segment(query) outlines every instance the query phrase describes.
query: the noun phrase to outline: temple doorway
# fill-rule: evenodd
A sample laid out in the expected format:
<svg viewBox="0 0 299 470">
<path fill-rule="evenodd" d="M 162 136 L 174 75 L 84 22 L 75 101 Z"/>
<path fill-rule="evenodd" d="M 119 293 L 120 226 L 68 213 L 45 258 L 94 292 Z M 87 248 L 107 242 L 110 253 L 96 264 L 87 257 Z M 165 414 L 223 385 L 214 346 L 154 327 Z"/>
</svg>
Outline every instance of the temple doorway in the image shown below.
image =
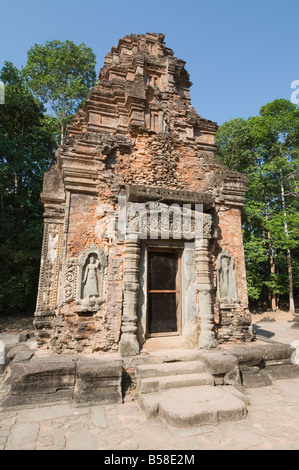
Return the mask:
<svg viewBox="0 0 299 470">
<path fill-rule="evenodd" d="M 168 336 L 181 335 L 181 253 L 177 250 L 150 248 L 148 252 L 147 295 L 147 337 Z"/>
</svg>

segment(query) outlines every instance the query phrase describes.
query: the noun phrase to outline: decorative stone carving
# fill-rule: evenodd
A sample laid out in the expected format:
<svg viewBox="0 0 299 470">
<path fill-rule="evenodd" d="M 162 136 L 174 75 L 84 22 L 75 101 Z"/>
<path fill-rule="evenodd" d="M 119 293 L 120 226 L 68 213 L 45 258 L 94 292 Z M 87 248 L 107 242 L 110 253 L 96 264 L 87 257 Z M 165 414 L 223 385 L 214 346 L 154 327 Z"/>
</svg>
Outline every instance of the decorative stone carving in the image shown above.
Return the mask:
<svg viewBox="0 0 299 470">
<path fill-rule="evenodd" d="M 121 331 L 122 332 L 119 346 L 120 354 L 123 356 L 131 356 L 138 355 L 140 349 L 137 337 L 137 305 L 139 286 L 138 274 L 139 272 L 140 246 L 139 247 L 140 241 L 138 237 L 132 235 L 126 238 L 126 244 L 124 265 L 125 269 L 124 273 L 125 279 L 123 305 L 123 313 Z"/>
<path fill-rule="evenodd" d="M 43 316 L 52 315 L 57 303 L 57 294 L 61 245 L 61 238 L 63 225 L 55 223 L 45 223 L 44 232 L 41 261 L 41 265 L 38 295 L 35 316 Z"/>
<path fill-rule="evenodd" d="M 217 298 L 221 303 L 230 304 L 239 303 L 237 292 L 236 278 L 235 267 L 235 263 L 233 258 L 229 251 L 223 249 L 221 253 L 218 255 L 216 263 L 217 275 Z"/>
<path fill-rule="evenodd" d="M 78 274 L 77 297 L 75 310 L 77 313 L 84 312 L 94 312 L 98 310 L 103 301 L 103 290 L 105 269 L 107 266 L 107 256 L 94 244 L 82 253 L 78 261 Z"/>
<path fill-rule="evenodd" d="M 212 219 L 210 215 L 202 212 L 202 205 L 198 204 L 197 210 L 192 210 L 191 205 L 187 204 L 182 205 L 176 204 L 169 205 L 164 203 L 151 202 L 145 203 L 135 203 L 129 202 L 127 206 L 127 234 L 135 234 L 141 239 L 175 239 L 192 240 L 212 237 Z"/>
<path fill-rule="evenodd" d="M 85 269 L 85 273 L 83 281 L 83 297 L 84 299 L 88 299 L 93 296 L 98 297 L 99 295 L 99 283 L 97 275 L 98 267 L 99 263 L 94 255 L 91 255 Z"/>
<path fill-rule="evenodd" d="M 69 302 L 75 299 L 76 298 L 77 270 L 77 261 L 75 258 L 71 258 L 66 260 L 65 267 L 65 277 L 64 292 L 64 296 L 66 301 Z"/>
<path fill-rule="evenodd" d="M 198 347 L 205 349 L 212 349 L 219 348 L 213 329 L 214 323 L 211 296 L 211 286 L 209 272 L 209 241 L 206 237 L 201 240 L 197 240 L 195 243 L 196 278 L 196 289 L 198 298 L 200 327 L 200 335 L 198 343 Z"/>
</svg>

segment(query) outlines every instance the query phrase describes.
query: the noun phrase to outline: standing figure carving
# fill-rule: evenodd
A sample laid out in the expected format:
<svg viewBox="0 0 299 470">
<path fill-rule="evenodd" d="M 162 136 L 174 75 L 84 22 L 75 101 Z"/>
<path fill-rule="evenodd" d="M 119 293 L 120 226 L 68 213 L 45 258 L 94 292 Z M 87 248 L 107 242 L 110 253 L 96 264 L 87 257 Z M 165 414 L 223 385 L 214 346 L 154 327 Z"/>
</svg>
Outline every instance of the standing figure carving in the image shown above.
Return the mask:
<svg viewBox="0 0 299 470">
<path fill-rule="evenodd" d="M 85 269 L 85 273 L 83 281 L 83 298 L 89 300 L 90 297 L 94 296 L 98 297 L 99 295 L 99 288 L 98 283 L 99 285 L 98 276 L 98 269 L 99 261 L 96 260 L 95 256 L 92 255 Z"/>
<path fill-rule="evenodd" d="M 224 248 L 221 253 L 218 255 L 216 264 L 217 272 L 217 297 L 219 301 L 227 303 L 233 303 L 238 302 L 237 287 L 236 283 L 235 264 L 234 260 L 231 254 Z"/>
<path fill-rule="evenodd" d="M 103 301 L 103 293 L 105 270 L 107 266 L 107 257 L 96 245 L 92 245 L 81 254 L 78 260 L 78 276 L 77 274 L 78 283 L 76 297 L 76 312 L 94 312 L 98 310 Z"/>
</svg>

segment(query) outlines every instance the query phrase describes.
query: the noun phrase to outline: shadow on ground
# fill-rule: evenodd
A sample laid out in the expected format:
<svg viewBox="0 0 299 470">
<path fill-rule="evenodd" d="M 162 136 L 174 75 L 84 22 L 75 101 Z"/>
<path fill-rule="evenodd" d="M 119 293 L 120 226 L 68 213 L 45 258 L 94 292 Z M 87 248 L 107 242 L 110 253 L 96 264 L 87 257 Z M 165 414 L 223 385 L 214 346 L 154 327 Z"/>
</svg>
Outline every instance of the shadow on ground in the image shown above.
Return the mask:
<svg viewBox="0 0 299 470">
<path fill-rule="evenodd" d="M 254 332 L 255 332 L 257 336 L 268 339 L 272 338 L 276 334 L 268 330 L 266 330 L 260 327 L 260 326 L 256 324 L 253 326 Z"/>
</svg>

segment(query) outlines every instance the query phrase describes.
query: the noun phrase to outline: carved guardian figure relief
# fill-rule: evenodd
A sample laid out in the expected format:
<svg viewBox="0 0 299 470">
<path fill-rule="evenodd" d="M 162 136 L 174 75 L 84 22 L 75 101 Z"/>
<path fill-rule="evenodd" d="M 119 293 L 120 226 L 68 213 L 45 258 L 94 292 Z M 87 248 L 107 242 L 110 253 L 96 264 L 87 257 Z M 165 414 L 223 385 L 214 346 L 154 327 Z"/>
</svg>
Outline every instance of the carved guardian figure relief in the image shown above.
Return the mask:
<svg viewBox="0 0 299 470">
<path fill-rule="evenodd" d="M 217 274 L 217 297 L 220 302 L 227 303 L 234 303 L 238 302 L 237 287 L 236 282 L 235 263 L 231 253 L 224 248 L 221 253 L 218 255 L 216 264 Z"/>
<path fill-rule="evenodd" d="M 93 312 L 98 310 L 103 301 L 103 292 L 105 269 L 107 266 L 107 256 L 95 245 L 93 245 L 83 252 L 79 258 L 78 263 L 78 281 L 77 292 L 76 307 L 75 311 L 78 313 L 83 312 Z"/>
</svg>

